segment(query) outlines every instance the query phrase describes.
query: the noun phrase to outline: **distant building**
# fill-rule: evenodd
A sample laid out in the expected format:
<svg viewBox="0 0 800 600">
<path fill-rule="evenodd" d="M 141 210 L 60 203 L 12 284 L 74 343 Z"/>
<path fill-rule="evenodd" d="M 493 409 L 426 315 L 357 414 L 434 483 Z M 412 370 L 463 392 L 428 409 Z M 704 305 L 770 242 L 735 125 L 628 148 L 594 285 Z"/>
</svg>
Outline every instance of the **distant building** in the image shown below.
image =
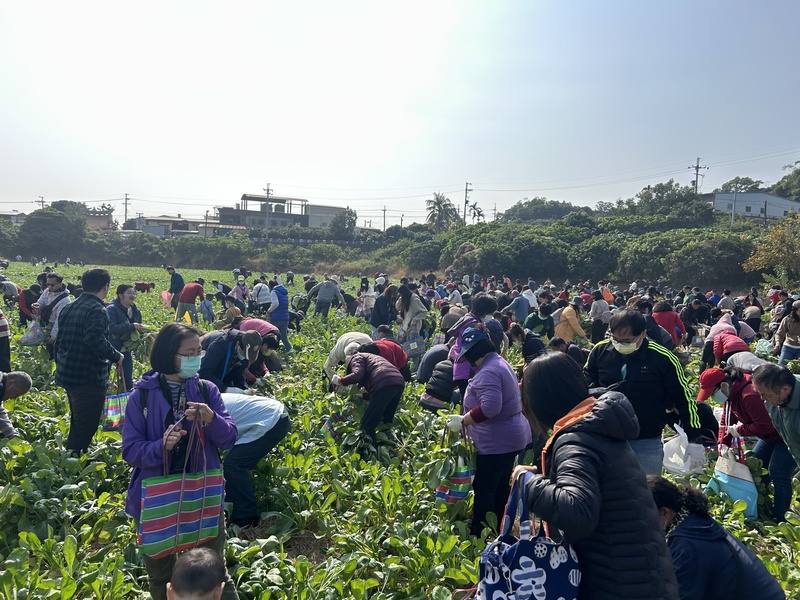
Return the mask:
<svg viewBox="0 0 800 600">
<path fill-rule="evenodd" d="M 22 225 L 25 221 L 26 217 L 26 213 L 20 213 L 16 211 L 10 212 L 4 212 L 0 213 L 0 220 L 3 220 L 9 222 L 13 225 L 18 226 Z"/>
<path fill-rule="evenodd" d="M 93 229 L 101 231 L 108 231 L 113 230 L 116 228 L 113 217 L 113 210 L 108 210 L 90 209 L 85 212 L 85 219 L 87 227 Z"/>
<path fill-rule="evenodd" d="M 796 198 L 787 198 L 767 192 L 759 191 L 755 192 L 717 192 L 703 195 L 712 205 L 715 211 L 727 214 L 765 219 L 765 214 L 767 219 L 779 219 L 792 213 L 800 211 L 800 200 Z"/>
<path fill-rule="evenodd" d="M 200 227 L 206 224 L 206 219 L 185 218 L 179 213 L 177 216 L 163 215 L 148 217 L 143 216 L 131 219 L 125 222 L 124 227 L 124 231 L 139 231 L 153 235 L 160 238 L 169 237 L 173 237 L 181 235 L 197 235 L 200 231 Z M 214 221 L 208 221 L 210 226 Z"/>
<path fill-rule="evenodd" d="M 300 227 L 327 228 L 334 217 L 344 212 L 346 208 L 310 204 L 306 199 L 266 195 L 244 194 L 235 207 L 221 207 L 217 209 L 220 224 L 225 225 L 237 226 L 259 230 L 295 225 Z"/>
</svg>

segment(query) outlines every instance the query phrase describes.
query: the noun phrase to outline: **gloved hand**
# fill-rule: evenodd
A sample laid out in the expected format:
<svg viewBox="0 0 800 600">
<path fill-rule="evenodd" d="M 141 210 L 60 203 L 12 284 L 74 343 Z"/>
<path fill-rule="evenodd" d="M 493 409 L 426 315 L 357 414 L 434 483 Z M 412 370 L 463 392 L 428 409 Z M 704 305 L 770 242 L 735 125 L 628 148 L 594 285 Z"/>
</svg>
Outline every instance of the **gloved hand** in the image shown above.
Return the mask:
<svg viewBox="0 0 800 600">
<path fill-rule="evenodd" d="M 739 428 L 741 428 L 742 424 L 741 422 L 735 424 L 728 427 L 728 432 L 732 437 L 737 438 L 741 437 L 741 434 L 739 432 Z"/>
<path fill-rule="evenodd" d="M 334 374 L 331 379 L 331 384 L 334 386 L 339 386 L 340 384 L 340 378 L 338 374 Z"/>
<path fill-rule="evenodd" d="M 449 415 L 447 422 L 447 426 L 449 430 L 455 433 L 461 432 L 463 424 L 464 417 L 459 415 Z"/>
</svg>

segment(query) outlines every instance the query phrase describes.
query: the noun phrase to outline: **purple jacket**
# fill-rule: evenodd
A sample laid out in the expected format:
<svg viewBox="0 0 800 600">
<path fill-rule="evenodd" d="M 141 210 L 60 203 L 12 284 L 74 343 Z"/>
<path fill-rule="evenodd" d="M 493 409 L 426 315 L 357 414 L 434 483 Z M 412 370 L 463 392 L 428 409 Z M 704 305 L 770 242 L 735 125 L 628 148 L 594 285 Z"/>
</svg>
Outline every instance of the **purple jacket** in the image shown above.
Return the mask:
<svg viewBox="0 0 800 600">
<path fill-rule="evenodd" d="M 532 441 L 532 435 L 530 425 L 522 410 L 521 396 L 518 381 L 510 365 L 497 352 L 488 354 L 467 387 L 463 404 L 464 412 L 471 415 L 476 424 L 467 426 L 467 431 L 479 454 L 500 454 L 522 450 Z"/>
<path fill-rule="evenodd" d="M 469 379 L 473 372 L 471 364 L 466 361 L 457 361 L 461 348 L 461 337 L 466 329 L 480 322 L 472 313 L 467 313 L 454 325 L 448 330 L 448 334 L 455 340 L 450 352 L 449 357 L 453 364 L 453 380 L 457 381 Z"/>
<path fill-rule="evenodd" d="M 163 436 L 166 430 L 164 422 L 171 409 L 171 401 L 165 397 L 159 384 L 159 374 L 150 370 L 136 383 L 127 403 L 122 435 L 122 456 L 133 468 L 126 501 L 126 513 L 138 522 L 141 508 L 141 481 L 149 477 L 163 475 Z M 217 387 L 212 382 L 206 382 L 208 393 L 208 404 L 216 414 L 215 418 L 205 426 L 206 443 L 205 452 L 208 469 L 220 467 L 218 450 L 233 448 L 237 438 L 237 428 L 226 410 Z M 198 385 L 200 379 L 196 376 L 186 381 L 186 393 L 188 402 L 205 402 Z M 148 389 L 146 418 L 140 403 L 140 389 Z"/>
</svg>

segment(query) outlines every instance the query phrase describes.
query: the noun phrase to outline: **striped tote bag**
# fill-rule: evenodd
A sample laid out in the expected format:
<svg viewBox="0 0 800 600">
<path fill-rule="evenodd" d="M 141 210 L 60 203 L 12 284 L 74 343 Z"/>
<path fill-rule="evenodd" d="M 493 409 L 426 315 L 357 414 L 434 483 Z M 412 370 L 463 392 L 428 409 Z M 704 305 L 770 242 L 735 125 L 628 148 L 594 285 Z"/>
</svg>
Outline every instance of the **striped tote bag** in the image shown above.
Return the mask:
<svg viewBox="0 0 800 600">
<path fill-rule="evenodd" d="M 205 457 L 205 434 L 198 420 L 194 420 L 188 438 L 186 458 L 182 473 L 169 474 L 169 452 L 164 452 L 164 475 L 147 478 L 142 481 L 141 510 L 138 532 L 138 543 L 143 554 L 154 559 L 159 559 L 197 546 L 216 538 L 219 534 L 224 494 L 224 481 L 222 468 L 207 469 Z M 194 465 L 202 464 L 202 471 L 187 472 L 191 453 L 195 455 Z M 175 428 L 183 419 L 170 427 Z"/>
</svg>

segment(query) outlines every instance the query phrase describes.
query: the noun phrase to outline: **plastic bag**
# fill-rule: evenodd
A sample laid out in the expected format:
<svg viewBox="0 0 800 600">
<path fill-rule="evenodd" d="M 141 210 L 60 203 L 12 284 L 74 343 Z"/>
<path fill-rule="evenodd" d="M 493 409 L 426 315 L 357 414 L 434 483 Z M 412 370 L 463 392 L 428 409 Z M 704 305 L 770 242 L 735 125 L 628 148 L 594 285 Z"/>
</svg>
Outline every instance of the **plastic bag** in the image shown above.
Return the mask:
<svg viewBox="0 0 800 600">
<path fill-rule="evenodd" d="M 677 475 L 687 475 L 701 473 L 704 469 L 706 462 L 705 450 L 702 445 L 689 442 L 688 437 L 683 429 L 678 425 L 674 426 L 678 434 L 665 442 L 663 446 L 664 455 L 663 462 L 664 469 L 668 472 Z"/>
<path fill-rule="evenodd" d="M 748 467 L 739 460 L 743 460 L 743 455 L 739 447 L 739 458 L 733 448 L 724 448 L 716 462 L 714 474 L 706 486 L 707 491 L 711 491 L 728 496 L 734 502 L 741 500 L 745 502 L 747 506 L 744 513 L 746 519 L 755 519 L 758 515 L 758 491 L 754 483 L 752 475 Z"/>
<path fill-rule="evenodd" d="M 46 334 L 38 321 L 32 321 L 29 325 L 26 331 L 19 340 L 18 344 L 25 346 L 35 346 L 43 344 L 46 339 Z"/>
<path fill-rule="evenodd" d="M 761 357 L 768 356 L 772 356 L 773 347 L 769 340 L 761 338 L 757 341 L 755 347 L 755 354 Z"/>
</svg>

